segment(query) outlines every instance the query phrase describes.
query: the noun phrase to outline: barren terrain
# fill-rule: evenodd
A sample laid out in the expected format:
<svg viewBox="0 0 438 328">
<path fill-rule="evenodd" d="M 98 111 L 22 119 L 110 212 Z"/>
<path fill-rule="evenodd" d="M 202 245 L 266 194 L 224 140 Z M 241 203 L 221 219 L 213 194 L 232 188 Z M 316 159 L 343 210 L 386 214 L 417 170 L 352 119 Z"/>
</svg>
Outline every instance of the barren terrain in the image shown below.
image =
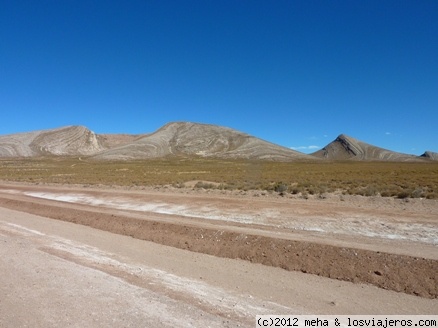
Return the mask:
<svg viewBox="0 0 438 328">
<path fill-rule="evenodd" d="M 227 158 L 232 159 L 254 159 L 280 161 L 311 160 L 318 160 L 314 157 L 263 140 L 239 131 L 215 125 L 185 122 L 174 122 L 165 125 L 153 133 L 139 135 L 119 134 L 97 134 L 83 126 L 70 126 L 54 129 L 36 131 L 0 136 L 0 158 L 80 156 L 89 156 L 99 160 L 127 160 L 161 158 L 170 156 Z"/>
<path fill-rule="evenodd" d="M 414 156 L 385 149 L 369 144 L 348 136 L 341 134 L 333 141 L 320 150 L 316 151 L 311 155 L 321 158 L 339 160 L 343 160 L 350 159 L 354 160 L 381 161 L 395 161 L 399 162 L 406 161 L 419 161 L 425 158 L 434 159 L 434 156 Z"/>
<path fill-rule="evenodd" d="M 1 183 L 0 191 L 1 294 L 7 296 L 0 299 L 0 327 L 31 326 L 35 327 L 58 326 L 93 327 L 116 326 L 172 326 L 219 327 L 254 326 L 255 314 L 438 314 L 438 204 L 437 200 L 417 199 L 401 200 L 391 198 L 329 195 L 323 199 L 316 197 L 304 199 L 257 192 L 162 188 L 120 188 Z"/>
<path fill-rule="evenodd" d="M 83 126 L 70 126 L 53 129 L 34 131 L 0 136 L 0 158 L 83 156 L 99 160 L 124 161 L 171 157 L 208 158 L 258 160 L 285 162 L 309 161 L 318 162 L 322 159 L 329 160 L 387 161 L 392 162 L 429 162 L 438 160 L 437 154 L 431 151 L 427 151 L 420 156 L 399 153 L 372 145 L 342 134 L 338 136 L 335 140 L 313 154 L 308 155 L 284 146 L 278 145 L 230 128 L 216 125 L 187 122 L 172 122 L 163 126 L 154 132 L 137 135 L 123 134 L 97 134 Z"/>
</svg>

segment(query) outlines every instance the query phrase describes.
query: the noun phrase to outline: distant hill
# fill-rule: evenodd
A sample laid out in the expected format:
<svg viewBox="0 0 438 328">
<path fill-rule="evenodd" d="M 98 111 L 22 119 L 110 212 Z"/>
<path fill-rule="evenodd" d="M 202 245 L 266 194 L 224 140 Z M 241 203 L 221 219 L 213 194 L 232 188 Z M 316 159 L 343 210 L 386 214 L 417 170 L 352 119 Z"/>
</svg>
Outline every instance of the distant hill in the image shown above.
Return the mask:
<svg viewBox="0 0 438 328">
<path fill-rule="evenodd" d="M 421 155 L 421 157 L 433 160 L 438 160 L 438 153 L 436 152 L 427 151 Z"/>
<path fill-rule="evenodd" d="M 97 159 L 109 160 L 122 159 L 134 159 L 157 158 L 169 156 L 187 156 L 210 157 L 233 159 L 252 159 L 282 161 L 289 161 L 301 159 L 308 159 L 315 160 L 311 156 L 265 141 L 241 132 L 228 128 L 214 125 L 184 122 L 176 122 L 167 124 L 152 134 L 146 135 L 130 143 L 103 151 L 93 157 Z"/>
<path fill-rule="evenodd" d="M 82 126 L 68 126 L 55 129 L 28 132 L 0 136 L 0 158 L 60 156 L 82 156 L 98 160 L 131 160 L 170 157 L 168 156 L 258 160 L 281 161 L 289 161 L 306 160 L 317 161 L 322 159 L 337 160 L 396 161 L 423 161 L 438 160 L 438 153 L 429 151 L 420 156 L 411 155 L 400 153 L 374 146 L 342 134 L 322 149 L 309 155 L 266 141 L 230 128 L 207 124 L 184 122 L 174 122 L 165 125 L 153 133 L 140 135 L 120 134 L 97 134 Z"/>
<path fill-rule="evenodd" d="M 45 130 L 22 133 L 0 136 L 0 157 L 29 157 L 52 156 L 87 155 L 93 155 L 106 149 L 99 137 L 93 132 L 82 126 L 70 126 L 49 130 Z"/>
<path fill-rule="evenodd" d="M 377 161 L 418 161 L 420 160 L 418 156 L 395 152 L 390 150 L 385 149 L 366 143 L 345 135 L 341 134 L 333 141 L 320 150 L 311 154 L 312 155 L 319 158 L 335 160 L 354 160 Z"/>
</svg>

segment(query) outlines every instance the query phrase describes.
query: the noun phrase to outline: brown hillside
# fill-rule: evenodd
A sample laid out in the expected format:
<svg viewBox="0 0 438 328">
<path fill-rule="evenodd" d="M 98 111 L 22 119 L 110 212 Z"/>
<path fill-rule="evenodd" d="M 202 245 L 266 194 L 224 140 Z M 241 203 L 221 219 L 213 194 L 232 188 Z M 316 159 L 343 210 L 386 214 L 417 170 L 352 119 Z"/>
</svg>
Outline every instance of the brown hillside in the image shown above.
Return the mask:
<svg viewBox="0 0 438 328">
<path fill-rule="evenodd" d="M 335 160 L 362 160 L 375 161 L 373 160 L 382 161 L 416 161 L 420 160 L 417 156 L 400 153 L 385 149 L 366 143 L 345 135 L 341 134 L 332 142 L 320 150 L 311 154 L 319 158 Z"/>
<path fill-rule="evenodd" d="M 48 156 L 93 155 L 105 149 L 99 137 L 93 132 L 82 126 L 70 126 L 56 129 L 36 131 L 31 132 L 0 136 L 0 157 L 25 157 Z"/>
<path fill-rule="evenodd" d="M 438 160 L 438 153 L 436 152 L 427 151 L 421 155 L 421 157 L 426 158 L 432 160 Z"/>
<path fill-rule="evenodd" d="M 313 160 L 321 159 L 340 160 L 417 161 L 438 160 L 438 153 L 428 151 L 420 156 L 399 153 L 371 145 L 345 135 L 341 135 L 322 149 L 310 155 L 305 154 L 263 140 L 233 129 L 214 125 L 185 122 L 176 122 L 167 124 L 153 133 L 141 135 L 117 134 L 97 134 L 82 126 L 71 126 L 54 129 L 28 132 L 0 136 L 0 158 L 24 157 L 61 156 L 88 156 L 101 160 L 130 160 L 167 157 L 171 156 L 261 160 L 280 161 Z"/>
<path fill-rule="evenodd" d="M 206 157 L 252 159 L 284 161 L 288 161 L 300 159 L 312 159 L 312 157 L 298 152 L 285 147 L 282 147 L 229 128 L 213 125 L 183 122 L 176 122 L 167 124 L 155 132 L 145 136 L 131 143 L 110 149 L 94 156 L 97 159 L 113 160 L 118 159 L 133 159 L 156 158 L 168 156 L 193 156 Z"/>
<path fill-rule="evenodd" d="M 99 139 L 106 149 L 108 149 L 124 145 L 133 142 L 138 139 L 142 137 L 142 135 L 120 134 L 99 134 L 98 137 Z"/>
</svg>

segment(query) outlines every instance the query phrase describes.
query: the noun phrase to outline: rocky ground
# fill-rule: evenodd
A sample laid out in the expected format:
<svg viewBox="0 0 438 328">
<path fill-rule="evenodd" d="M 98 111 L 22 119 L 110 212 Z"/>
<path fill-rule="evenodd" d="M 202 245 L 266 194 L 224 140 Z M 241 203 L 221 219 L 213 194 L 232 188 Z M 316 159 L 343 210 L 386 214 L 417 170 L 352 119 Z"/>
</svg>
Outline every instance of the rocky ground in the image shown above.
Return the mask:
<svg viewBox="0 0 438 328">
<path fill-rule="evenodd" d="M 258 191 L 240 192 L 163 187 L 157 188 L 135 188 L 38 185 L 2 183 L 0 187 L 0 274 L 1 278 L 0 327 L 51 326 L 97 327 L 110 326 L 180 326 L 219 327 L 253 326 L 256 314 L 438 314 L 438 201 L 425 199 L 399 200 L 389 198 L 328 195 L 306 199 L 291 195 L 281 196 Z"/>
</svg>

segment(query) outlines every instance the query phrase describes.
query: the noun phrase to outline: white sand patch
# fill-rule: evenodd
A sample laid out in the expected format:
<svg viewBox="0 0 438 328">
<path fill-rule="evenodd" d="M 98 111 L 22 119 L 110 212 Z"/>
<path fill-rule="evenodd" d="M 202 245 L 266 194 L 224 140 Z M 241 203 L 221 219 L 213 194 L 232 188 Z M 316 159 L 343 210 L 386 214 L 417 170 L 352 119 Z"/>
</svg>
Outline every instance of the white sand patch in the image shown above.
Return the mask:
<svg viewBox="0 0 438 328">
<path fill-rule="evenodd" d="M 284 227 L 299 230 L 325 232 L 329 233 L 355 235 L 388 239 L 412 241 L 418 241 L 431 244 L 438 245 L 438 226 L 429 224 L 409 223 L 403 222 L 390 222 L 377 218 L 344 218 L 336 220 L 314 218 L 304 222 L 290 221 L 284 224 Z"/>
<path fill-rule="evenodd" d="M 210 207 L 196 207 L 185 205 L 180 205 L 163 203 L 143 202 L 138 202 L 120 197 L 116 198 L 101 197 L 97 197 L 84 194 L 61 194 L 37 192 L 24 192 L 25 195 L 38 198 L 53 200 L 65 202 L 113 208 L 123 210 L 129 210 L 182 216 L 187 217 L 226 221 L 253 224 L 253 223 L 264 224 L 264 221 L 250 215 L 230 212 L 225 213 L 221 210 Z"/>
<path fill-rule="evenodd" d="M 79 245 L 67 240 L 63 239 L 54 241 L 51 245 L 52 248 L 61 250 L 99 265 L 105 265 L 130 274 L 148 282 L 151 285 L 158 285 L 174 292 L 182 293 L 196 299 L 198 303 L 203 304 L 219 309 L 225 312 L 231 311 L 243 317 L 250 317 L 260 313 L 274 313 L 277 311 L 291 313 L 291 311 L 298 314 L 298 309 L 291 309 L 272 302 L 263 302 L 254 298 L 250 295 L 243 296 L 235 295 L 220 288 L 214 287 L 202 282 L 178 276 L 165 271 L 142 265 L 133 265 L 120 262 L 113 258 L 112 254 L 105 253 L 93 247 L 85 245 Z"/>
<path fill-rule="evenodd" d="M 14 194 L 21 194 L 22 192 L 17 190 L 9 189 L 1 189 L 2 194 L 3 193 Z"/>
<path fill-rule="evenodd" d="M 7 230 L 12 231 L 16 232 L 15 231 L 19 230 L 21 234 L 28 236 L 37 235 L 42 236 L 46 235 L 45 234 L 35 230 L 29 229 L 25 227 L 16 224 L 10 223 L 4 223 L 8 226 L 13 228 L 11 229 L 4 229 Z"/>
<path fill-rule="evenodd" d="M 104 272 L 107 272 L 106 268 L 125 273 L 147 282 L 147 284 L 163 288 L 173 293 L 177 293 L 196 300 L 195 303 L 206 305 L 209 308 L 219 309 L 221 312 L 237 314 L 240 317 L 254 317 L 258 314 L 263 313 L 267 314 L 282 313 L 301 313 L 303 309 L 292 309 L 273 302 L 265 301 L 256 298 L 250 295 L 240 295 L 230 291 L 215 287 L 203 282 L 175 275 L 168 272 L 144 265 L 122 262 L 116 259 L 115 255 L 103 251 L 97 248 L 55 236 L 50 236 L 35 230 L 29 229 L 20 225 L 4 222 L 0 226 L 0 230 L 7 230 L 26 237 L 32 235 L 40 240 L 40 242 L 51 249 L 57 250 L 68 253 L 79 259 L 95 267 L 101 267 Z"/>
<path fill-rule="evenodd" d="M 192 304 L 193 297 L 188 286 L 188 298 L 184 301 L 162 292 L 138 286 L 103 268 L 108 263 L 114 268 L 131 270 L 126 273 L 138 276 L 138 271 L 144 268 L 133 265 L 126 265 L 110 258 L 111 255 L 92 247 L 65 239 L 40 233 L 29 239 L 24 227 L 0 221 L 0 231 L 13 232 L 22 239 L 15 237 L 8 240 L 8 248 L 18 244 L 17 254 L 5 254 L 14 257 L 9 262 L 16 266 L 8 269 L 14 272 L 9 276 L 18 274 L 20 286 L 15 286 L 13 294 L 20 293 L 23 304 L 19 303 L 15 306 L 30 307 L 20 316 L 29 315 L 28 323 L 33 327 L 60 326 L 70 326 L 73 322 L 75 327 L 181 327 L 224 327 L 224 316 L 234 317 L 229 320 L 229 326 L 239 326 L 239 322 L 234 321 L 237 313 L 224 307 L 215 306 L 214 309 L 226 310 L 219 315 L 199 307 L 195 300 Z M 50 249 L 63 251 L 81 260 L 81 265 L 69 259 L 60 257 L 62 259 L 44 256 L 45 252 L 50 253 Z M 14 314 L 7 319 L 3 315 L 0 319 L 0 327 L 15 327 Z M 46 308 L 39 304 L 28 305 L 31 301 L 47 304 L 47 300 L 42 299 L 48 292 L 53 293 L 53 302 L 49 302 L 50 307 Z M 256 315 L 249 304 L 248 316 L 240 315 L 243 323 Z M 45 289 L 37 284 L 43 275 L 47 276 Z M 150 281 L 146 271 L 140 278 Z M 39 324 L 35 324 L 35 311 L 39 317 Z M 22 270 L 26 270 L 32 274 L 22 275 Z M 244 301 L 242 297 L 236 296 L 239 302 Z M 33 257 L 27 260 L 23 255 Z M 273 309 L 264 312 L 275 313 Z M 32 250 L 30 244 L 37 248 Z M 164 270 L 159 274 L 167 274 Z M 20 261 L 16 262 L 18 255 Z M 37 294 L 42 290 L 42 294 Z"/>
<path fill-rule="evenodd" d="M 196 218 L 234 222 L 246 224 L 255 224 L 271 226 L 288 229 L 306 231 L 317 233 L 328 233 L 363 236 L 375 238 L 411 241 L 438 245 L 438 227 L 434 224 L 388 221 L 377 217 L 361 216 L 347 218 L 309 217 L 302 218 L 296 214 L 292 216 L 279 211 L 274 208 L 267 208 L 255 214 L 251 209 L 246 210 L 229 208 L 217 208 L 213 206 L 181 204 L 170 204 L 162 202 L 143 202 L 130 198 L 106 196 L 102 197 L 79 193 L 60 194 L 51 192 L 23 192 L 28 196 L 65 202 L 105 207 L 109 208 L 183 216 L 189 218 Z M 13 189 L 8 191 L 10 193 L 14 193 Z"/>
</svg>

